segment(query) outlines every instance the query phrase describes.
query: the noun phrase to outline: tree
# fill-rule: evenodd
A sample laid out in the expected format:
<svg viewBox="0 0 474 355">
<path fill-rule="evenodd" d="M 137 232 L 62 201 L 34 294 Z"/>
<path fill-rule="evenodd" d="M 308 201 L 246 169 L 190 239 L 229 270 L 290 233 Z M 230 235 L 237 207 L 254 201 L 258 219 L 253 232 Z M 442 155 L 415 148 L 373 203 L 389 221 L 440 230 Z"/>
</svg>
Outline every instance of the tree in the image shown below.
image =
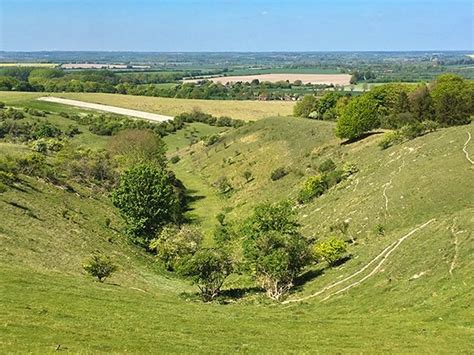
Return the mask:
<svg viewBox="0 0 474 355">
<path fill-rule="evenodd" d="M 180 228 L 170 225 L 164 228 L 158 235 L 157 237 L 150 242 L 150 249 L 156 252 L 157 256 L 163 261 L 168 270 L 174 270 L 180 261 L 184 258 L 195 253 L 198 249 L 203 239 L 202 233 L 197 229 L 190 226 L 183 226 Z"/>
<path fill-rule="evenodd" d="M 378 108 L 376 103 L 369 94 L 367 94 L 355 98 L 350 101 L 345 108 L 340 118 L 338 119 L 336 127 L 336 136 L 340 138 L 345 138 L 350 140 L 359 138 L 365 133 L 379 126 L 379 121 Z"/>
<path fill-rule="evenodd" d="M 311 113 L 317 110 L 318 106 L 318 99 L 313 95 L 305 95 L 301 101 L 298 101 L 294 107 L 294 115 L 300 117 L 309 117 Z"/>
<path fill-rule="evenodd" d="M 126 220 L 128 233 L 137 244 L 148 247 L 150 242 L 161 229 L 164 225 L 175 222 L 181 216 L 181 211 L 173 186 L 173 181 L 168 171 L 163 168 L 148 164 L 139 164 L 126 171 L 122 174 L 120 184 L 112 194 L 112 200 L 114 205 L 118 208 Z"/>
<path fill-rule="evenodd" d="M 247 267 L 251 270 L 252 274 L 266 291 L 268 296 L 275 300 L 279 300 L 292 288 L 294 279 L 299 273 L 303 267 L 309 263 L 310 259 L 309 243 L 299 232 L 299 225 L 296 220 L 295 212 L 288 202 L 273 204 L 264 204 L 256 207 L 252 216 L 245 221 L 242 231 L 244 236 L 243 243 L 243 249 L 244 257 Z"/>
<path fill-rule="evenodd" d="M 444 126 L 448 126 L 466 124 L 470 122 L 470 115 L 473 114 L 473 101 L 474 91 L 471 85 L 459 76 L 452 74 L 446 74 L 438 77 L 438 78 L 432 87 L 431 93 L 435 110 L 435 117 L 437 122 Z"/>
<path fill-rule="evenodd" d="M 434 114 L 433 101 L 427 86 L 424 83 L 415 90 L 409 94 L 410 110 L 415 118 L 420 121 L 428 120 L 432 118 Z"/>
<path fill-rule="evenodd" d="M 84 270 L 92 276 L 97 278 L 101 283 L 108 277 L 112 275 L 117 269 L 117 267 L 108 256 L 102 253 L 98 252 L 92 255 L 89 260 L 87 264 L 83 265 Z"/>
<path fill-rule="evenodd" d="M 232 263 L 228 254 L 222 249 L 207 248 L 198 250 L 195 254 L 184 259 L 178 266 L 178 273 L 183 276 L 188 277 L 196 284 L 200 291 L 204 301 L 210 301 L 218 295 L 226 278 L 232 273 L 233 269 Z"/>
</svg>

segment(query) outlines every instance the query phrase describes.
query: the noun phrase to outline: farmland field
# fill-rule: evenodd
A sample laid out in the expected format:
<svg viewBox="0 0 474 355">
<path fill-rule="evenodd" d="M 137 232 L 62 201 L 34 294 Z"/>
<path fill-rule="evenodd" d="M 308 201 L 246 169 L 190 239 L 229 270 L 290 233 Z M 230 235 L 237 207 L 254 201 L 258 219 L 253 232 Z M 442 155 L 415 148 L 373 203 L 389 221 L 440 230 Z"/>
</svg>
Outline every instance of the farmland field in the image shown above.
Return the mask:
<svg viewBox="0 0 474 355">
<path fill-rule="evenodd" d="M 287 116 L 292 114 L 294 102 L 272 101 L 254 101 L 212 100 L 182 99 L 154 97 L 98 93 L 61 93 L 53 95 L 60 97 L 95 103 L 115 106 L 165 115 L 170 116 L 175 116 L 181 113 L 191 111 L 196 109 L 217 116 L 228 116 L 235 119 L 248 120 L 256 120 L 271 116 Z"/>
<path fill-rule="evenodd" d="M 311 83 L 312 84 L 326 84 L 349 85 L 351 76 L 348 74 L 320 74 L 276 73 L 270 74 L 259 74 L 253 75 L 231 76 L 210 78 L 213 82 L 225 84 L 231 82 L 251 82 L 252 80 L 257 79 L 261 82 L 266 81 L 272 82 L 285 81 L 293 82 L 297 80 L 301 80 L 303 84 Z M 189 79 L 184 82 L 195 82 L 200 80 L 198 79 Z"/>
</svg>

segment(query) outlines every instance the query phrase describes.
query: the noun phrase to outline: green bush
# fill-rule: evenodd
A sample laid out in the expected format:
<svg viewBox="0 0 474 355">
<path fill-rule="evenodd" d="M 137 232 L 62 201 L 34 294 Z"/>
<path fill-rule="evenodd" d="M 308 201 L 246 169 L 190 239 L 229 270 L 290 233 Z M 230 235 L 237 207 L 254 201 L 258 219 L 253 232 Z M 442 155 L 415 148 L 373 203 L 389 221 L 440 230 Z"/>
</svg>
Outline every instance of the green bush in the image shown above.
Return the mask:
<svg viewBox="0 0 474 355">
<path fill-rule="evenodd" d="M 322 195 L 328 188 L 328 183 L 324 175 L 320 174 L 315 176 L 309 177 L 304 184 L 298 195 L 298 203 L 306 203 L 315 197 Z"/>
<path fill-rule="evenodd" d="M 244 222 L 241 232 L 244 236 L 242 246 L 245 263 L 248 269 L 266 291 L 268 296 L 275 300 L 281 300 L 293 285 L 293 281 L 299 273 L 310 261 L 309 242 L 299 233 L 299 225 L 296 220 L 296 212 L 288 202 L 273 204 L 264 204 L 256 207 L 252 216 Z"/>
<path fill-rule="evenodd" d="M 322 173 L 324 173 L 332 171 L 336 169 L 336 165 L 332 159 L 328 159 L 319 165 L 319 166 L 318 170 Z"/>
<path fill-rule="evenodd" d="M 347 251 L 347 247 L 345 242 L 341 239 L 334 237 L 319 243 L 315 245 L 313 250 L 315 259 L 318 260 L 322 260 L 326 261 L 329 265 L 333 266 L 337 264 L 344 256 Z"/>
<path fill-rule="evenodd" d="M 283 167 L 279 167 L 272 171 L 270 177 L 272 181 L 276 181 L 282 178 L 288 174 L 288 173 L 287 169 Z"/>
<path fill-rule="evenodd" d="M 106 278 L 111 276 L 118 268 L 107 255 L 98 252 L 92 255 L 86 264 L 82 265 L 85 271 L 92 276 L 97 278 L 102 283 Z"/>
<path fill-rule="evenodd" d="M 355 98 L 350 101 L 343 111 L 337 122 L 336 129 L 336 136 L 340 138 L 345 138 L 351 140 L 359 138 L 365 133 L 370 131 L 375 128 L 379 127 L 379 112 L 377 102 L 367 94 Z"/>
<path fill-rule="evenodd" d="M 381 149 L 386 149 L 392 146 L 400 143 L 404 140 L 402 134 L 398 131 L 391 131 L 393 132 L 385 132 L 382 139 L 378 144 Z"/>
<path fill-rule="evenodd" d="M 200 249 L 193 255 L 186 258 L 179 264 L 178 273 L 183 276 L 188 277 L 196 284 L 200 291 L 204 301 L 211 301 L 219 294 L 225 280 L 233 271 L 232 262 L 228 254 L 222 249 L 210 249 Z"/>
<path fill-rule="evenodd" d="M 217 134 L 213 134 L 213 135 L 208 136 L 203 140 L 204 142 L 204 146 L 208 147 L 213 145 L 218 142 L 219 142 L 220 138 L 221 137 Z"/>
<path fill-rule="evenodd" d="M 170 162 L 173 164 L 175 164 L 179 162 L 180 161 L 180 157 L 178 155 L 174 155 L 176 156 L 172 156 L 170 159 Z"/>
<path fill-rule="evenodd" d="M 202 233 L 197 229 L 190 226 L 183 226 L 179 228 L 175 226 L 167 226 L 158 234 L 157 238 L 153 239 L 150 243 L 149 249 L 155 252 L 158 257 L 164 264 L 168 270 L 175 270 L 181 260 L 186 257 L 194 254 L 198 249 L 203 239 Z"/>
<path fill-rule="evenodd" d="M 224 195 L 230 193 L 233 189 L 233 188 L 228 178 L 224 176 L 220 177 L 214 184 L 216 186 L 219 192 L 220 193 Z"/>
<path fill-rule="evenodd" d="M 357 166 L 355 164 L 351 163 L 345 163 L 342 168 L 343 176 L 344 179 L 347 178 L 352 175 L 357 173 L 359 170 Z"/>
</svg>

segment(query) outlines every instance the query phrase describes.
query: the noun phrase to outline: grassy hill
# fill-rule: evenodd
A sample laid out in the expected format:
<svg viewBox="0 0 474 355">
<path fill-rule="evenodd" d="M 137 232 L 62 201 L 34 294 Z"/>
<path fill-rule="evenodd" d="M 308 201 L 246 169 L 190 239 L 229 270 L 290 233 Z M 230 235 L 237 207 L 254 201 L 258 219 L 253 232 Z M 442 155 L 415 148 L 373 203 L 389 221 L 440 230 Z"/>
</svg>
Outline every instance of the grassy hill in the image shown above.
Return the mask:
<svg viewBox="0 0 474 355">
<path fill-rule="evenodd" d="M 182 159 L 171 167 L 195 197 L 189 214 L 209 237 L 217 222 L 214 216 L 221 211 L 228 212 L 230 220 L 238 221 L 249 214 L 253 206 L 262 201 L 295 198 L 302 183 L 329 157 L 340 167 L 345 163 L 355 164 L 359 171 L 312 202 L 298 208 L 298 214 L 305 234 L 323 239 L 331 235 L 330 226 L 345 219 L 349 224 L 349 234 L 356 240 L 349 248 L 352 258 L 334 269 L 319 263 L 306 271 L 285 305 L 270 302 L 245 279 L 234 277 L 224 287 L 242 296 L 219 303 L 202 303 L 193 296 L 194 287 L 162 269 L 153 258 L 127 242 L 122 232 L 122 221 L 108 198 L 80 186 L 72 193 L 36 178 L 21 176 L 21 184 L 0 194 L 0 281 L 1 352 L 23 352 L 44 353 L 57 349 L 75 352 L 189 352 L 207 353 L 236 352 L 395 352 L 470 353 L 474 318 L 469 308 L 472 292 L 474 210 L 473 199 L 474 166 L 467 160 L 463 148 L 469 133 L 474 134 L 471 125 L 444 129 L 382 151 L 377 145 L 382 135 L 375 134 L 355 143 L 343 145 L 333 135 L 333 123 L 292 118 L 276 117 L 261 120 L 237 129 L 224 132 L 219 143 L 207 148 L 200 143 L 189 146 L 187 137 L 197 130 L 197 136 L 218 132 L 198 125 L 165 138 L 170 146 L 169 155 L 179 155 Z M 93 281 L 81 268 L 83 260 L 98 249 L 108 252 L 119 265 L 119 271 L 104 284 Z M 85 132 L 75 138 L 77 146 L 104 147 L 108 139 Z M 20 155 L 29 149 L 25 145 L 1 142 L 0 154 Z M 76 109 L 50 105 L 48 120 L 67 125 L 71 123 L 56 112 Z M 214 184 L 221 176 L 227 177 L 234 189 L 228 197 L 219 194 Z M 280 180 L 271 181 L 270 174 L 277 167 L 284 167 L 290 172 Z M 19 94 L 14 100 L 17 105 L 44 105 Z M 465 148 L 472 160 L 474 145 L 472 140 Z M 254 179 L 247 183 L 242 174 L 250 170 Z"/>
</svg>

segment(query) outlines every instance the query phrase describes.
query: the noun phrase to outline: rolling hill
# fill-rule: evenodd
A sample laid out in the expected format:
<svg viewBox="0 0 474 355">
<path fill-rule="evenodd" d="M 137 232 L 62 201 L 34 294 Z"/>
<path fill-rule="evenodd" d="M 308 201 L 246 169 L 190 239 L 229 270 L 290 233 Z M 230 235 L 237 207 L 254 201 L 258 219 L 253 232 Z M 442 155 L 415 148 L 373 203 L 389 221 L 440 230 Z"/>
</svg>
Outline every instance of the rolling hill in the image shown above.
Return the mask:
<svg viewBox="0 0 474 355">
<path fill-rule="evenodd" d="M 221 140 L 213 145 L 187 144 L 183 130 L 164 138 L 170 145 L 169 156 L 180 156 L 179 162 L 169 165 L 194 196 L 188 215 L 210 238 L 219 212 L 226 212 L 230 221 L 238 222 L 249 215 L 253 206 L 261 202 L 296 198 L 302 183 L 329 157 L 339 166 L 354 164 L 359 171 L 311 202 L 297 207 L 304 235 L 324 239 L 333 234 L 331 227 L 342 221 L 348 222 L 348 234 L 354 241 L 349 247 L 351 258 L 333 269 L 319 263 L 306 270 L 284 304 L 269 302 L 251 281 L 240 275 L 231 278 L 223 288 L 237 296 L 210 303 L 203 303 L 194 296 L 195 288 L 162 268 L 153 257 L 129 243 L 122 232 L 123 222 L 107 197 L 77 184 L 74 194 L 40 179 L 21 175 L 21 184 L 0 194 L 0 274 L 1 331 L 0 346 L 4 352 L 45 353 L 56 349 L 74 352 L 192 352 L 197 353 L 250 352 L 342 352 L 467 353 L 471 351 L 474 318 L 470 306 L 473 291 L 472 267 L 474 216 L 474 142 L 467 139 L 474 133 L 471 125 L 442 129 L 385 150 L 377 147 L 382 135 L 375 133 L 355 143 L 343 144 L 333 136 L 334 123 L 286 117 L 272 117 L 224 132 L 193 124 L 203 134 L 221 133 Z M 95 282 L 82 271 L 83 260 L 98 248 L 110 254 L 119 266 L 119 271 L 105 283 Z M 33 101 L 17 93 L 15 105 L 48 108 L 52 113 L 47 119 L 68 126 L 68 120 L 58 115 L 60 111 L 76 109 Z M 86 132 L 74 138 L 76 146 L 104 147 L 108 139 Z M 21 155 L 28 149 L 24 144 L 1 141 L 0 154 Z M 234 189 L 224 197 L 214 185 L 220 177 L 226 177 Z M 271 171 L 284 167 L 288 174 L 275 182 L 270 179 Z M 251 182 L 243 177 L 245 170 L 252 172 Z"/>
</svg>

